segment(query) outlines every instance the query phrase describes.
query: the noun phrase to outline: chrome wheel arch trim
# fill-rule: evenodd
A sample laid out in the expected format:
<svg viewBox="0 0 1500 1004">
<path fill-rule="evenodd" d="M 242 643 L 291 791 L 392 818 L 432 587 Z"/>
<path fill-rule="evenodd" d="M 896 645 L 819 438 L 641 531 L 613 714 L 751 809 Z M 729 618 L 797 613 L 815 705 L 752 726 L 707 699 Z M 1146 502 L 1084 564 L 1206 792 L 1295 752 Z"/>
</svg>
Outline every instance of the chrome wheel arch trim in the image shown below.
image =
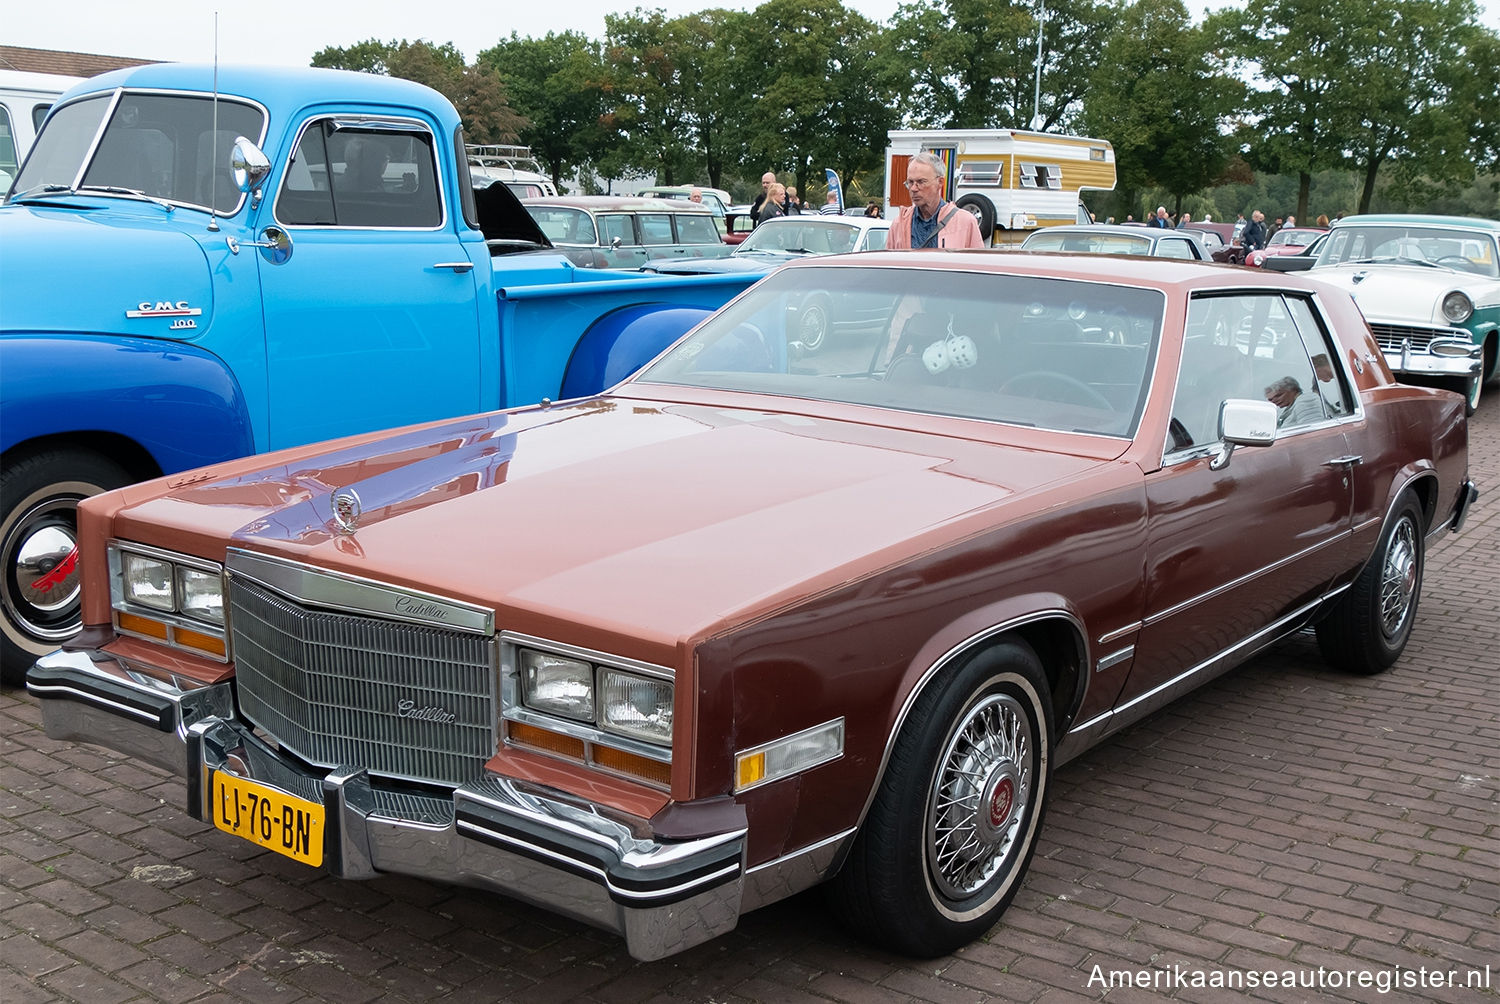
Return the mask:
<svg viewBox="0 0 1500 1004">
<path fill-rule="evenodd" d="M 883 784 L 895 743 L 912 708 L 931 683 L 957 660 L 981 650 L 985 643 L 1025 625 L 1052 620 L 1064 621 L 1073 633 L 1080 659 L 1077 684 L 1069 708 L 1063 709 L 1053 708 L 1055 726 L 1068 719 L 1082 704 L 1092 676 L 1088 634 L 1077 614 L 1062 608 L 1049 608 L 1011 618 L 976 632 L 951 646 L 925 670 L 906 696 L 890 728 L 878 767 L 854 827 L 856 831 L 863 826 L 872 805 Z M 1054 736 L 1054 744 L 1061 743 L 1062 733 Z"/>
</svg>

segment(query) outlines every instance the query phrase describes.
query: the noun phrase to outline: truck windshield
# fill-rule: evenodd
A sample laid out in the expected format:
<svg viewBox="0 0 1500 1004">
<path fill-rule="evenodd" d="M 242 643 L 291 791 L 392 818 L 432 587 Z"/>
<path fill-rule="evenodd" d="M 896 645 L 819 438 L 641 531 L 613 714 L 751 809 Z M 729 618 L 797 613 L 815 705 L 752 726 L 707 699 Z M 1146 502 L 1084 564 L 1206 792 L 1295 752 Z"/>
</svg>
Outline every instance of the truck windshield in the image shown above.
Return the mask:
<svg viewBox="0 0 1500 1004">
<path fill-rule="evenodd" d="M 45 125 L 12 189 L 12 193 L 74 188 L 138 194 L 176 204 L 208 208 L 211 200 L 219 213 L 233 214 L 243 196 L 234 186 L 229 158 L 236 136 L 262 141 L 264 112 L 253 106 L 219 97 L 216 132 L 214 102 L 210 96 L 123 93 L 110 111 L 113 94 L 94 95 L 58 108 Z"/>
</svg>

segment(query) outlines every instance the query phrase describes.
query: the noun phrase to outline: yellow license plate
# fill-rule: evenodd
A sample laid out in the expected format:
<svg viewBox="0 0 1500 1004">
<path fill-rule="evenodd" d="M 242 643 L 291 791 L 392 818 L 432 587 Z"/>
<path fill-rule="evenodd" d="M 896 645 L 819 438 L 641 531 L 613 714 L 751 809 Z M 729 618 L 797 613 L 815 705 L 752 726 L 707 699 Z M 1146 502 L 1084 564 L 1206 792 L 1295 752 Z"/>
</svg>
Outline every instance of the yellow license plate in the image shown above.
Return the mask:
<svg viewBox="0 0 1500 1004">
<path fill-rule="evenodd" d="M 325 810 L 323 805 L 294 796 L 262 784 L 218 771 L 211 771 L 211 796 L 213 824 L 219 829 L 311 866 L 321 866 L 323 859 Z"/>
</svg>

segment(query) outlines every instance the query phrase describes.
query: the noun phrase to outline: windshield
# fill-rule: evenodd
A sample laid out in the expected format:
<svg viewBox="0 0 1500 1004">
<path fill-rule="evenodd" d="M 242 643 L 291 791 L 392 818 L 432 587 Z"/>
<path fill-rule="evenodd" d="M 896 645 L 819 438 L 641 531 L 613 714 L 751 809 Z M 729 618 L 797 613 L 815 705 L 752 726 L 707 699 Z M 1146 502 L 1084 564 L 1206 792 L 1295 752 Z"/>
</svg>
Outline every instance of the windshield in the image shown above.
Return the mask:
<svg viewBox="0 0 1500 1004">
<path fill-rule="evenodd" d="M 1149 255 L 1151 251 L 1151 238 L 1120 232 L 1051 232 L 1047 230 L 1039 230 L 1027 237 L 1022 246 L 1025 250 L 1079 252 L 1083 253 Z"/>
<path fill-rule="evenodd" d="M 736 253 L 747 253 L 757 251 L 785 252 L 796 254 L 820 254 L 843 253 L 853 251 L 858 243 L 859 228 L 830 220 L 788 218 L 784 221 L 769 221 L 755 230 L 741 244 Z"/>
<path fill-rule="evenodd" d="M 1311 244 L 1320 235 L 1320 231 L 1309 229 L 1297 229 L 1293 230 L 1283 229 L 1273 236 L 1268 246 L 1286 246 L 1305 247 Z"/>
<path fill-rule="evenodd" d="M 1435 266 L 1468 272 L 1493 278 L 1500 277 L 1500 261 L 1497 257 L 1494 235 L 1470 229 L 1376 224 L 1339 227 L 1332 232 L 1319 254 L 1317 266 L 1382 262 Z"/>
<path fill-rule="evenodd" d="M 789 396 L 1121 437 L 1133 436 L 1143 408 L 1162 323 L 1164 296 L 1158 291 L 1080 281 L 917 268 L 821 268 L 814 272 L 793 266 L 771 274 L 636 377 L 640 381 Z"/>
<path fill-rule="evenodd" d="M 261 143 L 265 116 L 257 107 L 219 97 L 215 132 L 215 103 L 211 96 L 124 93 L 115 101 L 115 93 L 92 96 L 58 108 L 46 124 L 13 187 L 14 194 L 46 190 L 82 190 L 133 193 L 173 203 L 208 208 L 211 200 L 220 213 L 230 215 L 237 209 L 243 196 L 234 185 L 230 161 L 233 144 L 240 135 Z"/>
</svg>

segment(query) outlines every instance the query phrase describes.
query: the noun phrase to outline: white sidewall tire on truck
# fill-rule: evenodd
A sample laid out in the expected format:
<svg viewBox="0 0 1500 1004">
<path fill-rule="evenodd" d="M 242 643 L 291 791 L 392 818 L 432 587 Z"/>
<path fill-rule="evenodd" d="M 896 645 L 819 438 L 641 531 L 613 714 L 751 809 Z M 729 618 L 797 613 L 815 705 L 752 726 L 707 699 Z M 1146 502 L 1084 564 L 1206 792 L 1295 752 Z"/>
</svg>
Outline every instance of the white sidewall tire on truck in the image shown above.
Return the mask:
<svg viewBox="0 0 1500 1004">
<path fill-rule="evenodd" d="M 0 611 L 3 650 L 0 654 L 0 679 L 19 686 L 34 659 L 55 649 L 80 628 L 79 577 L 76 566 L 64 575 L 56 572 L 76 542 L 76 507 L 83 499 L 134 481 L 123 467 L 103 457 L 79 450 L 51 448 L 25 453 L 7 462 L 0 476 Z"/>
</svg>

